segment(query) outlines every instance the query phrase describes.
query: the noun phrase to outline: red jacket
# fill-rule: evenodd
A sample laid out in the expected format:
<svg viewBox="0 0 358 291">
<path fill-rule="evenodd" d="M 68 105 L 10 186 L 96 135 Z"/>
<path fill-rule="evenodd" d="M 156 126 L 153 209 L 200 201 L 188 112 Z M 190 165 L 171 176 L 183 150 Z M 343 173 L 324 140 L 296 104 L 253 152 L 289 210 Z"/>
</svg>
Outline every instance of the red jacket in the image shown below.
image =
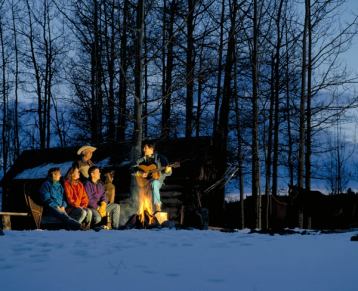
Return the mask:
<svg viewBox="0 0 358 291">
<path fill-rule="evenodd" d="M 85 189 L 83 185 L 80 181 L 77 181 L 73 183 L 66 179 L 64 183 L 64 187 L 65 193 L 69 206 L 71 206 L 76 208 L 80 207 L 87 208 L 88 206 L 89 199 Z"/>
</svg>

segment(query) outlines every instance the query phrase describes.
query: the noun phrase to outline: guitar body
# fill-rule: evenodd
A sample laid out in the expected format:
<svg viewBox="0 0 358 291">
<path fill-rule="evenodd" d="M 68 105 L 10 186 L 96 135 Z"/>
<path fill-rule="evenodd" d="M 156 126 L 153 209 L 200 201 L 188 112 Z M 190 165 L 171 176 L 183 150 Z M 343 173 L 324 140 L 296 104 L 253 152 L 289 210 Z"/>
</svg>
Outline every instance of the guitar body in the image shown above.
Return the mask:
<svg viewBox="0 0 358 291">
<path fill-rule="evenodd" d="M 148 178 L 151 178 L 157 180 L 160 178 L 160 171 L 157 171 L 157 166 L 155 164 L 151 164 L 149 165 L 139 165 L 139 170 L 145 173 L 148 173 Z"/>
<path fill-rule="evenodd" d="M 159 179 L 161 175 L 161 171 L 162 171 L 166 168 L 158 168 L 156 164 L 152 164 L 148 165 L 139 165 L 138 167 L 139 171 L 143 172 L 148 174 L 147 178 L 144 178 L 140 176 L 136 176 L 136 180 L 139 187 L 147 187 L 150 179 L 157 180 Z M 167 165 L 170 167 L 176 168 L 180 167 L 180 163 L 178 162 L 176 162 L 172 164 Z"/>
</svg>

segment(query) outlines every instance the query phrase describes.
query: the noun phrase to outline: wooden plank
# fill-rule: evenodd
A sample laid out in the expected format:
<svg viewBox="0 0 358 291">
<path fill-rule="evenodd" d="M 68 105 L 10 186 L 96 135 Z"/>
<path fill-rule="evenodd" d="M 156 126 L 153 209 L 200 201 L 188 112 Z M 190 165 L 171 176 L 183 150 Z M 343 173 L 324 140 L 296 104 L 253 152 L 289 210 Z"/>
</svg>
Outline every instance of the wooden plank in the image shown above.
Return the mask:
<svg viewBox="0 0 358 291">
<path fill-rule="evenodd" d="M 16 212 L 0 212 L 0 216 L 26 216 L 30 215 L 28 213 Z"/>
<path fill-rule="evenodd" d="M 2 223 L 2 229 L 5 230 L 11 230 L 11 216 L 26 216 L 30 215 L 28 213 L 14 212 L 0 212 L 1 219 Z"/>
</svg>

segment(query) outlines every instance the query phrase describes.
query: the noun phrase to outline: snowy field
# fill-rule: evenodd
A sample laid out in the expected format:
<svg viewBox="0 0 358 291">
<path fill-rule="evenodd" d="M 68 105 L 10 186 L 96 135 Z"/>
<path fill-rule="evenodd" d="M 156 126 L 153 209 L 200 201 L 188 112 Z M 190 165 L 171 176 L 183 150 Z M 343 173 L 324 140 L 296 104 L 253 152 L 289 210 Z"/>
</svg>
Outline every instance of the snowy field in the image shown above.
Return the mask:
<svg viewBox="0 0 358 291">
<path fill-rule="evenodd" d="M 78 232 L 62 231 L 7 231 L 4 236 L 0 236 L 0 290 L 49 290 L 53 291 L 78 290 L 90 291 L 109 290 L 248 290 L 256 291 L 263 290 L 334 290 L 341 291 L 358 290 L 358 242 L 351 242 L 349 238 L 357 232 L 333 234 L 285 235 L 287 236 L 274 235 L 250 234 L 246 231 L 231 233 L 224 233 L 215 231 L 181 230 L 129 230 L 125 231 Z"/>
</svg>

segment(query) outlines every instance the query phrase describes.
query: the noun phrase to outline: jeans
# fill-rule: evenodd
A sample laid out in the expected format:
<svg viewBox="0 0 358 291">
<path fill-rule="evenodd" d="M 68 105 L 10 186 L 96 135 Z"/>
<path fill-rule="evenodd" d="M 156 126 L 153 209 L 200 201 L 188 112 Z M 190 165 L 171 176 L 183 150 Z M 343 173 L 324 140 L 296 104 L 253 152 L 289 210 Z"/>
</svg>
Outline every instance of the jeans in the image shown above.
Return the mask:
<svg viewBox="0 0 358 291">
<path fill-rule="evenodd" d="M 69 216 L 78 221 L 79 223 L 88 222 L 88 218 L 90 219 L 90 221 L 92 216 L 90 212 L 90 217 L 89 217 L 88 216 L 88 212 L 87 209 L 79 207 L 80 208 L 72 207 L 68 207 L 66 210 Z"/>
<path fill-rule="evenodd" d="M 98 211 L 95 209 L 91 208 L 90 211 L 92 214 L 92 225 L 95 226 L 99 224 L 102 220 L 102 218 Z"/>
<path fill-rule="evenodd" d="M 63 212 L 53 207 L 48 207 L 48 209 L 49 213 L 57 218 L 62 221 L 65 225 L 67 227 L 72 230 L 77 230 L 81 229 L 81 223 L 80 223 L 71 217 L 65 212 Z"/>
<path fill-rule="evenodd" d="M 118 229 L 119 228 L 120 216 L 120 205 L 116 203 L 112 203 L 107 205 L 107 212 L 109 215 L 111 219 L 112 228 L 114 229 Z"/>
<path fill-rule="evenodd" d="M 160 193 L 160 189 L 162 185 L 162 182 L 159 180 L 152 180 L 151 183 L 151 188 L 153 197 L 153 201 L 154 205 L 161 205 Z"/>
<path fill-rule="evenodd" d="M 118 229 L 120 224 L 119 225 L 120 219 L 120 205 L 115 203 L 111 203 L 113 204 L 108 204 L 106 208 L 107 214 L 110 216 L 112 228 L 114 229 Z M 91 209 L 93 216 L 93 224 L 95 225 L 99 224 L 102 220 L 102 218 L 98 211 L 94 209 Z"/>
</svg>

